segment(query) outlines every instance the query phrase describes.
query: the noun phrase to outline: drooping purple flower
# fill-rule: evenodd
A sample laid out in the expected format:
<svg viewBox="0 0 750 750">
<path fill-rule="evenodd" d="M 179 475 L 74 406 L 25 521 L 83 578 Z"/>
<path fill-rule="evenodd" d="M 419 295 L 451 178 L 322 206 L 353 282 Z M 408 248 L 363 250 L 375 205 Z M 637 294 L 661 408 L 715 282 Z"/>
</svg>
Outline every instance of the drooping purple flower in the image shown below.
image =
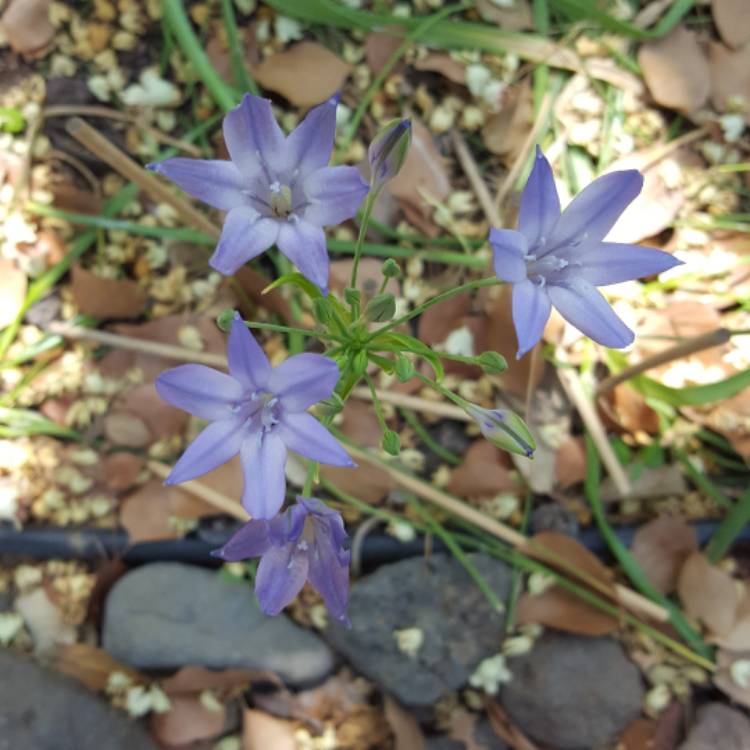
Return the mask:
<svg viewBox="0 0 750 750">
<path fill-rule="evenodd" d="M 274 368 L 239 316 L 233 320 L 228 343 L 229 375 L 196 363 L 184 365 L 163 372 L 156 380 L 156 389 L 162 398 L 173 405 L 211 422 L 189 446 L 174 466 L 166 481 L 168 485 L 184 482 L 205 474 L 239 454 L 244 476 L 243 505 L 253 518 L 271 518 L 280 510 L 285 496 L 286 483 L 284 470 L 288 449 L 312 460 L 331 465 L 351 467 L 354 463 L 335 438 L 305 409 L 331 395 L 339 376 L 338 366 L 334 361 L 318 354 L 304 353 L 292 356 Z"/>
<path fill-rule="evenodd" d="M 518 231 L 491 228 L 489 240 L 493 250 L 495 272 L 499 278 L 513 284 L 512 311 L 519 346 L 517 358 L 526 353 L 540 340 L 552 306 L 570 323 L 592 339 L 607 347 L 622 348 L 633 342 L 634 334 L 615 313 L 596 287 L 657 274 L 677 265 L 681 262 L 667 253 L 649 247 L 603 241 L 619 216 L 641 191 L 644 177 L 636 170 L 617 171 L 601 176 L 580 192 L 562 213 L 550 165 L 538 147 L 535 162 L 521 198 Z"/>
<path fill-rule="evenodd" d="M 368 189 L 357 168 L 349 166 L 327 167 L 333 148 L 338 97 L 334 97 L 311 110 L 299 126 L 286 138 L 273 115 L 270 101 L 248 94 L 224 119 L 223 134 L 231 160 L 207 160 L 172 158 L 147 167 L 170 179 L 191 195 L 217 208 L 228 212 L 218 244 L 209 264 L 223 275 L 231 275 L 247 262 L 274 245 L 311 281 L 327 293 L 329 263 L 323 227 L 340 223 L 354 215 Z"/>
<path fill-rule="evenodd" d="M 245 524 L 221 549 L 214 551 L 213 555 L 229 562 L 260 556 L 255 583 L 255 591 L 262 609 L 268 615 L 276 615 L 296 597 L 307 579 L 321 595 L 329 611 L 335 619 L 348 624 L 347 612 L 350 554 L 348 540 L 340 514 L 328 508 L 318 499 L 296 496 L 297 503 L 271 520 L 253 520 Z"/>
</svg>

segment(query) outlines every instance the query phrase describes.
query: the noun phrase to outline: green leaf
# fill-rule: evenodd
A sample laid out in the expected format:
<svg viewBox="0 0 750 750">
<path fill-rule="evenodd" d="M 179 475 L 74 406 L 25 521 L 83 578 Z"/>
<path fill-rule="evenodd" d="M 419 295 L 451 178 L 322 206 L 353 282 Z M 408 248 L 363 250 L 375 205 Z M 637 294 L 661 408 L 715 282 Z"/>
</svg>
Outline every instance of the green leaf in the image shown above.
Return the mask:
<svg viewBox="0 0 750 750">
<path fill-rule="evenodd" d="M 285 284 L 291 284 L 297 287 L 305 293 L 309 298 L 314 300 L 323 296 L 320 289 L 298 272 L 292 272 L 281 276 L 266 287 L 262 293 L 265 294 Z"/>
<path fill-rule="evenodd" d="M 0 428 L 0 434 L 7 437 L 37 435 L 46 435 L 77 440 L 82 440 L 82 435 L 76 431 L 59 425 L 33 410 L 0 407 L 0 424 L 6 429 Z"/>
<path fill-rule="evenodd" d="M 17 108 L 11 107 L 0 107 L 0 130 L 8 133 L 15 134 L 22 132 L 26 126 L 26 122 L 22 114 Z"/>
</svg>

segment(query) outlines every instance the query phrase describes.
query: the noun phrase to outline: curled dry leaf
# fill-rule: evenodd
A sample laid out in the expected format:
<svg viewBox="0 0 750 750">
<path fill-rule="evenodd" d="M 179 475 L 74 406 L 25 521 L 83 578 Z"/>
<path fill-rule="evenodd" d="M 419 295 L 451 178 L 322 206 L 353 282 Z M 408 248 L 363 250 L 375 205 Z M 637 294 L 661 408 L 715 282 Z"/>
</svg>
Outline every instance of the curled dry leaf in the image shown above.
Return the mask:
<svg viewBox="0 0 750 750">
<path fill-rule="evenodd" d="M 502 158 L 505 163 L 512 164 L 519 156 L 526 140 L 534 118 L 534 107 L 530 83 L 526 79 L 521 85 L 510 87 L 503 92 L 500 111 L 488 117 L 482 129 L 483 140 L 488 150 Z"/>
<path fill-rule="evenodd" d="M 638 528 L 632 544 L 631 552 L 644 571 L 650 583 L 662 593 L 669 594 L 675 589 L 679 573 L 687 557 L 699 548 L 695 531 L 683 518 L 664 517 L 655 519 Z"/>
<path fill-rule="evenodd" d="M 137 417 L 145 423 L 154 439 L 160 439 L 179 433 L 187 424 L 189 417 L 187 413 L 172 406 L 166 402 L 158 395 L 154 383 L 144 383 L 128 390 L 123 396 L 116 398 L 116 405 L 128 414 Z"/>
<path fill-rule="evenodd" d="M 465 66 L 446 53 L 429 53 L 423 58 L 418 60 L 414 63 L 414 67 L 418 70 L 424 71 L 437 72 L 452 82 L 460 84 L 464 84 L 466 80 L 466 70 Z"/>
<path fill-rule="evenodd" d="M 713 107 L 721 113 L 732 109 L 732 104 L 742 101 L 746 103 L 750 101 L 750 42 L 736 50 L 732 50 L 719 43 L 711 42 L 709 48 L 709 57 L 712 86 L 711 96 Z M 746 121 L 750 121 L 750 113 L 746 112 Z M 750 18 L 750 13 L 745 14 Z"/>
<path fill-rule="evenodd" d="M 160 680 L 160 686 L 168 696 L 189 694 L 208 690 L 222 692 L 247 685 L 252 682 L 267 683 L 283 689 L 283 684 L 277 675 L 270 671 L 235 668 L 220 670 L 213 670 L 200 666 L 185 666 L 169 677 Z"/>
<path fill-rule="evenodd" d="M 558 485 L 563 489 L 567 489 L 583 481 L 586 473 L 585 445 L 583 438 L 570 436 L 557 451 L 555 459 L 555 478 Z"/>
<path fill-rule="evenodd" d="M 371 72 L 378 73 L 389 58 L 403 42 L 403 38 L 383 32 L 373 32 L 368 34 L 365 40 L 365 58 L 367 65 Z M 397 71 L 403 67 L 403 60 L 396 64 L 395 70 Z"/>
<path fill-rule="evenodd" d="M 633 388 L 627 383 L 622 383 L 600 398 L 598 404 L 606 415 L 618 429 L 626 433 L 634 433 L 640 431 L 650 434 L 656 434 L 660 428 L 658 414 L 648 404 L 644 396 Z"/>
<path fill-rule="evenodd" d="M 72 291 L 75 302 L 80 312 L 105 320 L 114 318 L 131 319 L 137 318 L 144 312 L 147 302 L 146 294 L 136 281 L 125 279 L 105 279 L 83 268 L 79 263 L 72 268 Z"/>
<path fill-rule="evenodd" d="M 487 440 L 481 439 L 474 442 L 469 448 L 461 465 L 452 472 L 448 488 L 451 494 L 464 498 L 482 498 L 493 497 L 503 492 L 513 492 L 519 490 L 507 465 L 503 460 L 504 454 L 496 447 Z"/>
<path fill-rule="evenodd" d="M 750 651 L 750 581 L 745 581 L 741 590 L 741 595 L 739 604 L 736 611 L 735 620 L 730 630 L 725 634 L 714 639 L 717 644 L 726 650 L 733 651 Z"/>
<path fill-rule="evenodd" d="M 517 620 L 519 624 L 534 623 L 571 633 L 595 637 L 612 633 L 618 629 L 619 624 L 616 618 L 600 610 L 558 586 L 552 586 L 539 594 L 524 593 L 519 599 L 517 609 Z"/>
<path fill-rule="evenodd" d="M 129 489 L 135 485 L 144 465 L 144 460 L 139 456 L 125 451 L 121 451 L 103 457 L 98 464 L 99 478 L 110 491 L 119 492 Z"/>
<path fill-rule="evenodd" d="M 55 670 L 79 680 L 89 688 L 96 691 L 104 691 L 112 673 L 117 672 L 124 674 L 135 684 L 147 684 L 149 679 L 131 667 L 120 663 L 105 651 L 89 644 L 81 643 L 73 643 L 59 649 L 55 654 L 53 664 Z"/>
<path fill-rule="evenodd" d="M 740 597 L 733 578 L 726 572 L 711 564 L 702 552 L 695 551 L 686 560 L 680 572 L 678 583 L 678 592 L 687 614 L 699 620 L 716 636 L 726 635 L 734 624 Z"/>
<path fill-rule="evenodd" d="M 734 701 L 746 707 L 750 707 L 750 682 L 747 678 L 747 669 L 750 664 L 750 651 L 727 651 L 720 648 L 715 656 L 718 668 L 713 677 L 714 684 Z M 726 735 L 722 733 L 721 737 L 724 739 Z"/>
<path fill-rule="evenodd" d="M 152 713 L 149 724 L 151 732 L 161 744 L 167 748 L 178 748 L 201 740 L 212 739 L 223 733 L 226 724 L 227 708 L 222 704 L 210 707 L 196 695 L 179 695 L 170 697 L 171 708 L 163 713 Z"/>
<path fill-rule="evenodd" d="M 750 41 L 750 16 L 746 0 L 712 0 L 712 10 L 714 21 L 723 40 L 732 47 L 740 47 Z"/>
<path fill-rule="evenodd" d="M 17 317 L 22 308 L 25 299 L 27 288 L 27 277 L 10 259 L 0 258 L 0 329 L 4 328 L 12 323 Z"/>
<path fill-rule="evenodd" d="M 49 19 L 51 0 L 12 0 L 5 9 L 0 19 L 0 28 L 11 47 L 15 52 L 27 55 L 34 55 L 44 51 L 54 38 L 55 28 Z"/>
<path fill-rule="evenodd" d="M 243 750 L 297 750 L 298 746 L 295 737 L 294 723 L 281 720 L 259 710 L 249 709 L 244 712 L 242 744 Z"/>
<path fill-rule="evenodd" d="M 425 737 L 416 718 L 402 707 L 396 700 L 386 694 L 384 698 L 384 710 L 385 716 L 394 734 L 394 750 L 425 750 Z"/>
<path fill-rule="evenodd" d="M 694 112 L 705 104 L 710 92 L 710 77 L 707 59 L 695 33 L 688 30 L 683 26 L 677 26 L 670 33 L 659 39 L 642 44 L 638 54 L 638 61 L 642 69 L 646 84 L 655 101 L 663 106 L 687 113 Z"/>
<path fill-rule="evenodd" d="M 351 71 L 351 66 L 317 42 L 301 41 L 283 52 L 273 54 L 252 69 L 252 74 L 261 86 L 282 95 L 292 104 L 298 106 L 313 106 L 326 100 L 339 90 Z"/>
</svg>

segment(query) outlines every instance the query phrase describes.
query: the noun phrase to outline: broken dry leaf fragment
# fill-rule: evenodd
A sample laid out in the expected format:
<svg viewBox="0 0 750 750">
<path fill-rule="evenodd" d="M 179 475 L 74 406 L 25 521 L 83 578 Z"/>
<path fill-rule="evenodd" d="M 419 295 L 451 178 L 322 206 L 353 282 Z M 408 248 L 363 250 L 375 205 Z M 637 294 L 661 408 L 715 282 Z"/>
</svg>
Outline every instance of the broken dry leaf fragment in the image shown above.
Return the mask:
<svg viewBox="0 0 750 750">
<path fill-rule="evenodd" d="M 14 51 L 26 55 L 33 55 L 43 52 L 54 38 L 55 29 L 50 20 L 50 10 L 51 0 L 11 0 L 0 17 L 0 28 L 11 47 Z"/>
<path fill-rule="evenodd" d="M 732 47 L 740 47 L 750 40 L 750 14 L 747 0 L 712 0 L 712 12 L 715 24 L 723 40 Z"/>
<path fill-rule="evenodd" d="M 594 637 L 609 634 L 616 631 L 619 626 L 617 618 L 605 613 L 571 593 L 557 586 L 553 586 L 537 594 L 525 593 L 519 599 L 517 609 L 517 620 L 519 624 L 535 623 L 566 632 Z"/>
<path fill-rule="evenodd" d="M 72 294 L 80 312 L 101 319 L 136 319 L 144 312 L 147 302 L 146 294 L 137 282 L 127 279 L 109 279 L 101 277 L 83 268 L 79 263 L 72 268 Z"/>
<path fill-rule="evenodd" d="M 0 329 L 4 328 L 12 323 L 17 317 L 22 308 L 25 299 L 27 287 L 27 276 L 17 268 L 11 260 L 4 258 L 0 258 Z"/>
</svg>

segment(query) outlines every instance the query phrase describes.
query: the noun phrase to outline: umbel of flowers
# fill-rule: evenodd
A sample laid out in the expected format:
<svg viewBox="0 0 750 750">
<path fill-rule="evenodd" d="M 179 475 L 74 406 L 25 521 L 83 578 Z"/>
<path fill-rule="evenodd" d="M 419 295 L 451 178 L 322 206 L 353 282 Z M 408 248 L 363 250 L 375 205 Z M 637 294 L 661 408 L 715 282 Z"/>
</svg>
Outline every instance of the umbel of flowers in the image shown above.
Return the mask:
<svg viewBox="0 0 750 750">
<path fill-rule="evenodd" d="M 341 516 L 311 495 L 318 465 L 355 466 L 345 449 L 330 430 L 332 420 L 360 380 L 369 386 L 383 435 L 382 448 L 393 456 L 400 452 L 398 435 L 387 428 L 370 370 L 373 365 L 405 382 L 414 377 L 466 410 L 486 438 L 502 448 L 531 458 L 536 445 L 523 420 L 511 411 L 478 407 L 443 386 L 441 355 L 398 328 L 437 302 L 476 288 L 506 282 L 513 285 L 512 310 L 520 357 L 540 340 L 553 305 L 573 325 L 603 346 L 626 347 L 634 337 L 595 287 L 659 273 L 678 263 L 672 256 L 655 249 L 603 241 L 616 220 L 641 189 L 643 177 L 636 171 L 615 172 L 595 180 L 561 212 L 550 166 L 539 149 L 521 200 L 518 230 L 492 229 L 489 236 L 497 278 L 475 280 L 437 295 L 396 319 L 394 295 L 384 292 L 387 280 L 401 272 L 394 260 L 385 260 L 381 291 L 365 302 L 355 285 L 370 214 L 384 185 L 402 168 L 411 142 L 410 121 L 394 119 L 374 139 L 369 150 L 370 180 L 368 185 L 354 166 L 329 166 L 334 144 L 337 96 L 312 109 L 294 131 L 285 136 L 275 119 L 269 101 L 248 94 L 224 119 L 223 129 L 229 161 L 174 158 L 148 166 L 197 198 L 228 213 L 210 265 L 227 276 L 274 245 L 300 270 L 277 279 L 273 285 L 294 284 L 309 297 L 318 327 L 311 334 L 321 342 L 325 352 L 295 354 L 274 368 L 248 328 L 261 327 L 232 313 L 219 321 L 228 330 L 228 374 L 198 364 L 183 365 L 160 374 L 156 385 L 161 398 L 209 423 L 175 464 L 166 482 L 174 485 L 200 476 L 239 454 L 245 479 L 241 502 L 252 518 L 215 555 L 230 562 L 260 556 L 254 588 L 266 614 L 277 615 L 309 580 L 336 619 L 347 624 L 349 546 Z M 350 283 L 341 299 L 328 294 L 329 263 L 324 228 L 353 218 L 363 206 Z M 285 465 L 290 450 L 309 461 L 305 487 L 294 503 L 282 511 L 286 495 Z M 507 363 L 495 352 L 465 359 L 492 373 L 502 372 Z M 419 357 L 430 364 L 435 377 L 429 378 L 413 365 Z M 321 401 L 324 409 L 320 420 L 307 411 Z"/>
</svg>

